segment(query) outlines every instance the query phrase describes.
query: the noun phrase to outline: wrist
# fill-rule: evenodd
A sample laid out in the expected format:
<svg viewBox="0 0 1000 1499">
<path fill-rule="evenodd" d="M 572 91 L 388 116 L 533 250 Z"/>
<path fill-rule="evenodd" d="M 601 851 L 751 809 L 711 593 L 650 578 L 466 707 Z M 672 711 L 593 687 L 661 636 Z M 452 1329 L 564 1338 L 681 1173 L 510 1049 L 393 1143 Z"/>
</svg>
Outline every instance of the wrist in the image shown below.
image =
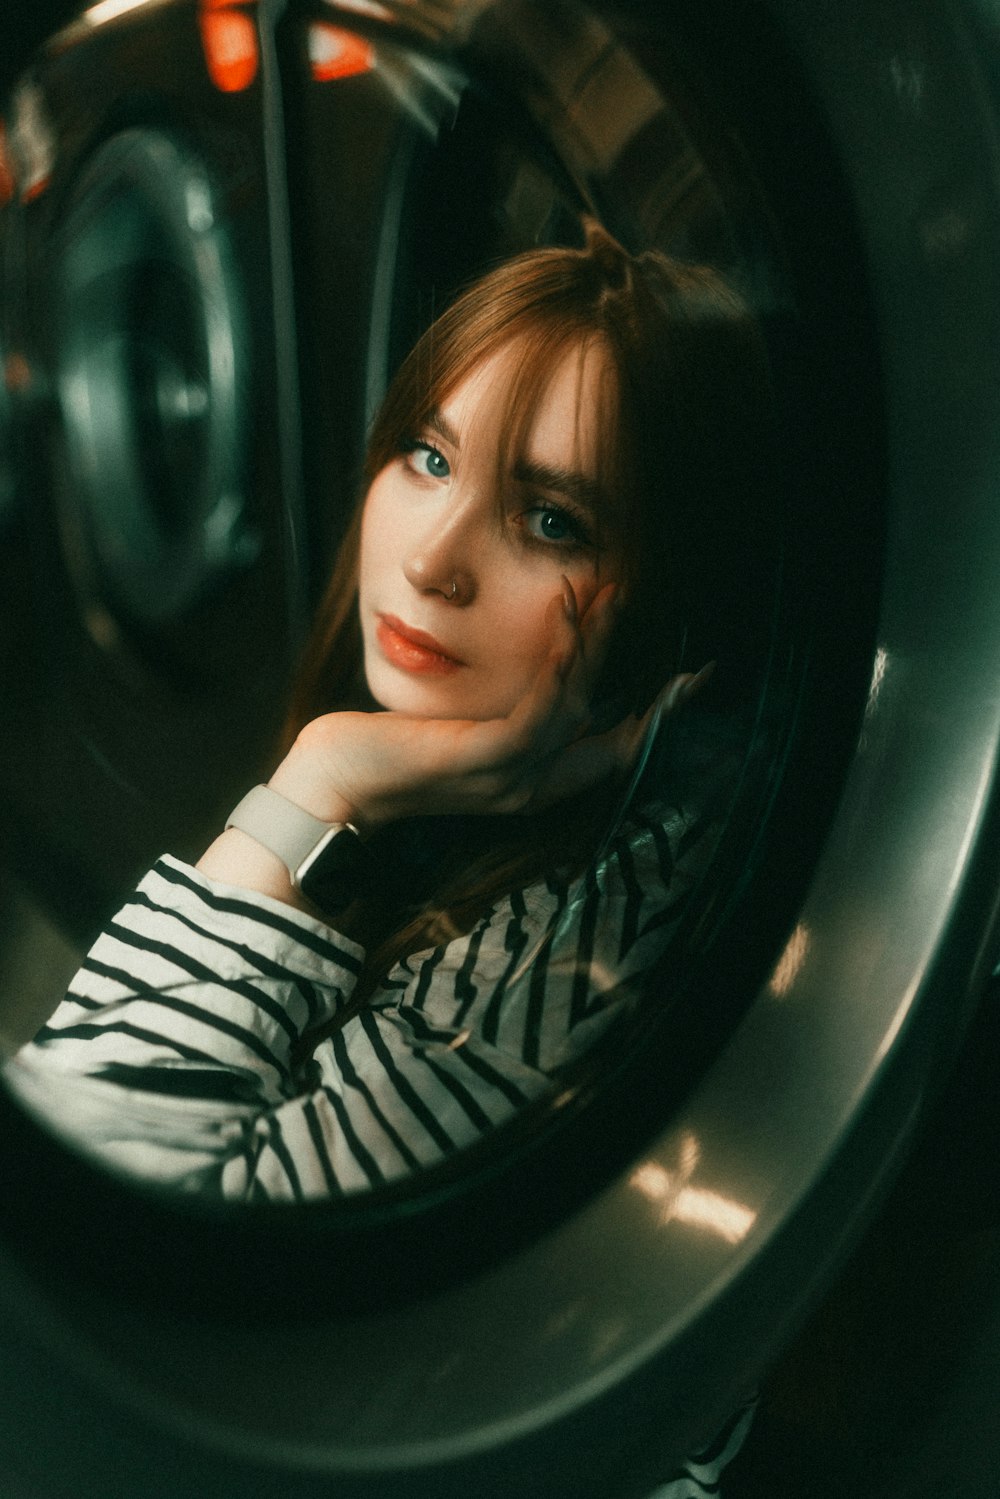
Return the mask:
<svg viewBox="0 0 1000 1499">
<path fill-rule="evenodd" d="M 316 907 L 297 887 L 291 870 L 278 853 L 241 826 L 228 826 L 205 852 L 196 867 L 209 877 L 272 897 L 316 915 Z M 267 782 L 269 788 L 294 807 L 325 824 L 349 824 L 358 827 L 359 819 L 348 799 L 332 788 L 327 778 L 317 771 L 315 756 L 297 741 Z"/>
<path fill-rule="evenodd" d="M 266 783 L 269 787 L 306 812 L 326 823 L 349 823 L 360 829 L 365 821 L 358 810 L 348 799 L 329 784 L 328 778 L 316 770 L 313 758 L 297 741 Z"/>
<path fill-rule="evenodd" d="M 195 866 L 202 873 L 221 882 L 268 896 L 305 911 L 311 908 L 294 887 L 289 870 L 278 856 L 240 829 L 230 826 L 215 839 Z"/>
</svg>

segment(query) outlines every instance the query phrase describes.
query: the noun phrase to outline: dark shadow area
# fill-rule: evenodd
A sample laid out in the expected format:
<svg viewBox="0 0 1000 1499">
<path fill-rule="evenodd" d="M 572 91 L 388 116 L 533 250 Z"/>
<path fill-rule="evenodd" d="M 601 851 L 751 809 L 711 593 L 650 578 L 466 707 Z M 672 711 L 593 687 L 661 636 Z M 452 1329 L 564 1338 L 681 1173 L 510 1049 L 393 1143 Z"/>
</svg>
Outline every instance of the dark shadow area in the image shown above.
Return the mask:
<svg viewBox="0 0 1000 1499">
<path fill-rule="evenodd" d="M 857 1248 L 835 1288 L 770 1375 L 748 1443 L 728 1476 L 725 1499 L 844 1499 L 847 1495 L 878 1494 L 884 1499 L 995 1499 L 1000 1483 L 1000 1409 L 996 1394 L 1000 1376 L 1000 1105 L 996 1083 L 996 1060 L 1000 1052 L 1000 980 L 992 979 L 960 1061 L 876 1223 Z"/>
</svg>

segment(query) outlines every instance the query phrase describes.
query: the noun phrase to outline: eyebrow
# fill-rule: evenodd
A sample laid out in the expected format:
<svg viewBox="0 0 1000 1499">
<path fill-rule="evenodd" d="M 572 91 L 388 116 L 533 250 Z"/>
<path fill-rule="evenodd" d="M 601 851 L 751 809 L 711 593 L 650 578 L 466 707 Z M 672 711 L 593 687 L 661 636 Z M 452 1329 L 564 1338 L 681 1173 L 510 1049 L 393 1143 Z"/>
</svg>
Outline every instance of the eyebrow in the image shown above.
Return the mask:
<svg viewBox="0 0 1000 1499">
<path fill-rule="evenodd" d="M 513 476 L 517 482 L 550 492 L 563 495 L 597 515 L 606 509 L 606 499 L 603 487 L 599 482 L 576 471 L 535 462 L 523 457 L 514 464 Z M 457 433 L 440 410 L 436 407 L 427 416 L 427 424 L 456 450 L 461 446 Z"/>
<path fill-rule="evenodd" d="M 518 482 L 565 496 L 598 515 L 605 507 L 605 498 L 603 488 L 599 482 L 578 472 L 521 459 L 514 466 L 514 477 Z"/>
<path fill-rule="evenodd" d="M 434 408 L 427 416 L 427 425 L 432 428 L 447 442 L 454 448 L 460 448 L 458 435 L 438 408 Z"/>
</svg>

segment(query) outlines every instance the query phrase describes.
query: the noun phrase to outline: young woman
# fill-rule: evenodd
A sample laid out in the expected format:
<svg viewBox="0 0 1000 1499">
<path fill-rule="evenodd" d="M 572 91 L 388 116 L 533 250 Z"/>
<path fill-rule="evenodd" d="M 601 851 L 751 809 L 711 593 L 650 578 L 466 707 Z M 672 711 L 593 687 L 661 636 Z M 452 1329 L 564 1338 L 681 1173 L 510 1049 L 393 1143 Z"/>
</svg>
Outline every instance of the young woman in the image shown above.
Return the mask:
<svg viewBox="0 0 1000 1499">
<path fill-rule="evenodd" d="M 552 1084 L 640 999 L 647 973 L 681 942 L 691 896 L 717 841 L 732 766 L 726 754 L 701 756 L 698 771 L 634 774 L 654 714 L 670 713 L 667 747 L 683 741 L 684 698 L 697 684 L 683 658 L 684 640 L 707 641 L 746 559 L 768 415 L 765 364 L 753 319 L 715 274 L 649 253 L 633 258 L 594 225 L 582 249 L 539 249 L 502 265 L 462 295 L 417 344 L 393 383 L 371 435 L 363 500 L 342 548 L 293 706 L 289 742 L 266 787 L 252 791 L 194 869 L 164 857 L 97 942 L 53 1020 L 9 1067 L 9 1082 L 50 1119 L 108 1162 L 155 1180 L 238 1199 L 302 1199 L 354 1191 L 403 1177 L 480 1138 Z"/>
</svg>

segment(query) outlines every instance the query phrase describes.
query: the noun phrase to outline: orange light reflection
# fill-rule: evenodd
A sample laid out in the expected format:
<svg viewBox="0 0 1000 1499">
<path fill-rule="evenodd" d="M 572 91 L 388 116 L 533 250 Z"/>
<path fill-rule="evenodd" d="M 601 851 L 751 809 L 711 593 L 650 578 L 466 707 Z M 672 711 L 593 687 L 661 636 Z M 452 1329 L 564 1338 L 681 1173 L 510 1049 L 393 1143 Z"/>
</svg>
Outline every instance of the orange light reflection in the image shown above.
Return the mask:
<svg viewBox="0 0 1000 1499">
<path fill-rule="evenodd" d="M 254 21 L 239 8 L 222 0 L 201 0 L 198 20 L 207 69 L 212 82 L 223 93 L 235 93 L 247 89 L 256 79 L 259 66 L 259 44 Z"/>
<path fill-rule="evenodd" d="M 317 22 L 310 25 L 308 44 L 312 77 L 315 82 L 330 82 L 364 74 L 372 69 L 375 63 L 374 50 L 371 44 L 363 38 L 326 22 Z"/>
</svg>

